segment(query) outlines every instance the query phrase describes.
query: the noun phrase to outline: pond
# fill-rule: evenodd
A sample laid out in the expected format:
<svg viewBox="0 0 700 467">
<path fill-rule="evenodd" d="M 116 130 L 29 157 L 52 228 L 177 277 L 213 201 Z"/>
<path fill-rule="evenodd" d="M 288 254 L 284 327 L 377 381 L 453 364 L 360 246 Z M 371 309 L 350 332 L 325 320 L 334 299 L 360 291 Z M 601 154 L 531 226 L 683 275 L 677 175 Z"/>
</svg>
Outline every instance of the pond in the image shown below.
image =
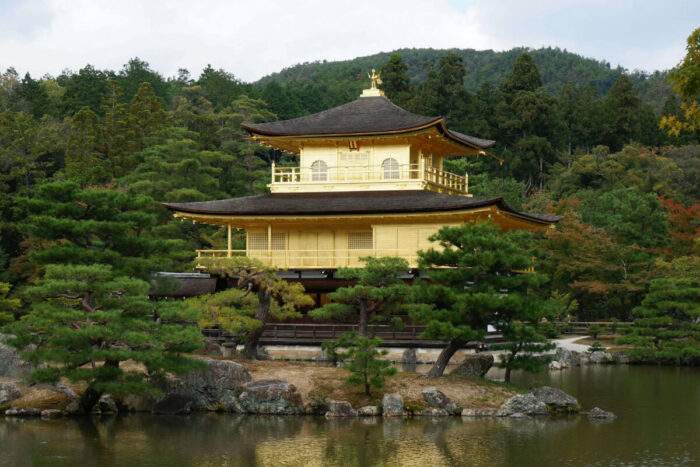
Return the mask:
<svg viewBox="0 0 700 467">
<path fill-rule="evenodd" d="M 464 420 L 457 417 L 438 420 L 411 419 L 399 420 L 326 420 L 320 417 L 275 417 L 208 414 L 174 417 L 133 414 L 114 417 L 50 420 L 22 420 L 0 419 L 0 466 L 190 466 L 413 466 L 504 465 L 561 466 L 598 465 L 633 466 L 700 465 L 700 369 L 624 366 L 589 366 L 535 375 L 515 373 L 513 382 L 525 386 L 550 384 L 577 396 L 585 409 L 596 406 L 616 412 L 620 418 L 610 422 L 592 421 L 582 416 L 559 419 L 506 419 Z M 488 377 L 499 378 L 498 370 L 492 370 Z"/>
</svg>

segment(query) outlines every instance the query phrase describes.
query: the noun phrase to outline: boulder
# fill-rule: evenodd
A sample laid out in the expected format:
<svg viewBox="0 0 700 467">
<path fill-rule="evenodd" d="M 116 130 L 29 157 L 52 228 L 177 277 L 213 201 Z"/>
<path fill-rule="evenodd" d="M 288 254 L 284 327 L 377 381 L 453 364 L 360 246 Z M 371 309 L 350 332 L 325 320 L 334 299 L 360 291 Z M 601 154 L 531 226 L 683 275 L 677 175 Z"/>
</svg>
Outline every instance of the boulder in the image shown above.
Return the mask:
<svg viewBox="0 0 700 467">
<path fill-rule="evenodd" d="M 59 418 L 63 416 L 63 414 L 60 410 L 56 409 L 46 409 L 41 411 L 41 418 L 48 419 L 54 419 Z"/>
<path fill-rule="evenodd" d="M 411 349 L 406 349 L 402 354 L 402 358 L 401 363 L 406 364 L 413 365 L 417 364 L 417 356 L 415 348 L 409 348 Z"/>
<path fill-rule="evenodd" d="M 138 394 L 131 394 L 124 397 L 120 400 L 120 407 L 123 411 L 138 412 L 152 412 L 155 402 L 153 398 Z"/>
<path fill-rule="evenodd" d="M 239 401 L 243 409 L 249 413 L 260 414 L 265 414 L 290 415 L 303 413 L 304 409 L 302 398 L 294 385 L 285 381 L 269 379 L 246 383 L 243 387 L 243 391 L 239 397 Z"/>
<path fill-rule="evenodd" d="M 329 417 L 357 417 L 358 413 L 352 406 L 348 401 L 340 400 L 330 400 L 329 403 L 329 409 L 324 416 Z"/>
<path fill-rule="evenodd" d="M 563 367 L 561 362 L 557 360 L 556 360 L 549 362 L 549 369 L 552 370 L 561 370 L 562 368 Z"/>
<path fill-rule="evenodd" d="M 496 416 L 503 417 L 510 416 L 516 413 L 521 413 L 527 415 L 545 415 L 548 413 L 546 404 L 538 399 L 531 393 L 525 394 L 518 394 L 504 401 L 500 408 L 496 411 Z"/>
<path fill-rule="evenodd" d="M 460 405 L 447 396 L 435 387 L 429 387 L 422 390 L 422 395 L 424 399 L 430 406 L 446 410 L 450 414 L 458 414 L 462 411 Z"/>
<path fill-rule="evenodd" d="M 200 349 L 195 352 L 197 355 L 210 356 L 223 356 L 223 350 L 221 346 L 215 342 L 211 340 L 207 339 L 204 344 Z"/>
<path fill-rule="evenodd" d="M 22 394 L 19 387 L 14 383 L 8 383 L 0 382 L 0 405 L 11 401 L 20 398 Z"/>
<path fill-rule="evenodd" d="M 369 406 L 364 406 L 357 410 L 357 412 L 358 416 L 365 417 L 379 416 L 381 414 L 379 408 L 376 406 L 371 405 Z"/>
<path fill-rule="evenodd" d="M 464 409 L 461 414 L 464 417 L 495 417 L 498 410 L 497 408 L 473 408 L 471 409 Z"/>
<path fill-rule="evenodd" d="M 628 364 L 630 361 L 629 357 L 627 353 L 622 351 L 618 351 L 613 354 L 614 359 L 617 364 Z"/>
<path fill-rule="evenodd" d="M 241 391 L 242 385 L 253 380 L 248 372 L 241 364 L 227 360 L 218 360 L 207 358 L 200 358 L 207 366 L 181 376 L 167 378 L 167 385 L 166 394 L 178 394 L 190 397 L 192 401 L 192 410 L 199 410 L 235 412 L 240 413 L 241 409 L 238 398 Z"/>
<path fill-rule="evenodd" d="M 445 417 L 450 415 L 447 410 L 440 408 L 433 407 L 429 407 L 422 410 L 414 414 L 418 416 L 429 417 Z"/>
<path fill-rule="evenodd" d="M 5 413 L 6 416 L 23 417 L 37 417 L 41 415 L 41 410 L 37 408 L 21 407 L 15 407 L 6 410 Z"/>
<path fill-rule="evenodd" d="M 611 412 L 605 411 L 597 407 L 588 412 L 587 416 L 592 419 L 604 419 L 611 420 L 616 418 L 615 414 Z"/>
<path fill-rule="evenodd" d="M 494 363 L 494 358 L 492 354 L 484 353 L 474 353 L 466 356 L 464 360 L 455 368 L 449 374 L 472 377 L 484 377 Z"/>
<path fill-rule="evenodd" d="M 4 343 L 4 339 L 12 337 L 11 335 L 0 334 L 0 377 L 17 378 L 22 378 L 26 376 L 35 369 L 35 367 L 21 359 L 20 351 Z"/>
<path fill-rule="evenodd" d="M 401 395 L 397 393 L 387 393 L 383 395 L 382 406 L 382 413 L 383 417 L 400 417 L 404 415 L 403 399 Z"/>
<path fill-rule="evenodd" d="M 589 362 L 595 364 L 613 363 L 615 360 L 610 353 L 602 351 L 595 351 L 590 354 L 589 358 Z"/>
<path fill-rule="evenodd" d="M 154 403 L 152 410 L 152 414 L 173 415 L 178 415 L 191 413 L 194 404 L 194 400 L 189 396 L 181 394 L 167 394 L 165 397 Z"/>
<path fill-rule="evenodd" d="M 561 347 L 557 347 L 555 351 L 554 357 L 556 361 L 564 361 L 571 360 L 572 358 L 572 352 L 569 350 L 565 348 Z"/>
<path fill-rule="evenodd" d="M 545 403 L 550 412 L 577 412 L 581 409 L 577 399 L 561 390 L 553 387 L 544 386 L 533 389 L 531 392 L 537 400 Z"/>
<path fill-rule="evenodd" d="M 107 394 L 103 394 L 96 405 L 96 411 L 102 414 L 114 414 L 118 413 L 117 405 L 113 398 Z"/>
<path fill-rule="evenodd" d="M 520 412 L 516 412 L 518 413 L 514 413 L 508 416 L 510 418 L 528 418 L 528 415 L 525 414 Z"/>
</svg>

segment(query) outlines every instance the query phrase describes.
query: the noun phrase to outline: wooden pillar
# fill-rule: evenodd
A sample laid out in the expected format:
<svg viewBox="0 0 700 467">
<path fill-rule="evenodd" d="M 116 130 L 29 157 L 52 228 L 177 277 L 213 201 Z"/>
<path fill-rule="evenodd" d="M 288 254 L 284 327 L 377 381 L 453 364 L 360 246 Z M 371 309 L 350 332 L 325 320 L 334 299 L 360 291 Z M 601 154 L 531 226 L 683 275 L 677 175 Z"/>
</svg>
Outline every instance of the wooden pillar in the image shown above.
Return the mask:
<svg viewBox="0 0 700 467">
<path fill-rule="evenodd" d="M 464 187 L 465 194 L 466 193 L 468 193 L 469 183 L 469 177 L 468 172 L 465 172 Z"/>
<path fill-rule="evenodd" d="M 274 159 L 271 164 L 271 184 L 274 184 L 275 182 L 275 164 Z"/>
<path fill-rule="evenodd" d="M 227 226 L 227 257 L 230 258 L 232 257 L 232 227 L 229 223 Z"/>
<path fill-rule="evenodd" d="M 268 224 L 268 252 L 269 264 L 271 267 L 272 263 L 272 231 L 271 224 Z"/>
</svg>

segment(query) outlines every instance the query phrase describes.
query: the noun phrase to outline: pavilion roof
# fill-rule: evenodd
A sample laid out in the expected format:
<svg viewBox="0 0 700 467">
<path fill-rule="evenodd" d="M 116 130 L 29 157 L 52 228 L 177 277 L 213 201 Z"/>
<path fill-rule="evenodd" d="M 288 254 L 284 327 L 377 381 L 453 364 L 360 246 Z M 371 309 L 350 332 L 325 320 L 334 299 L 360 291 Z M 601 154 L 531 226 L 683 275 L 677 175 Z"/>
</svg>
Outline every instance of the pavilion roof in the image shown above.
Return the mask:
<svg viewBox="0 0 700 467">
<path fill-rule="evenodd" d="M 220 200 L 184 203 L 162 203 L 165 207 L 174 211 L 197 214 L 244 216 L 315 215 L 372 214 L 418 213 L 425 212 L 448 212 L 495 205 L 502 211 L 508 212 L 538 223 L 556 223 L 561 217 L 542 214 L 523 213 L 510 208 L 501 197 L 469 197 L 445 194 L 426 190 L 398 190 L 396 191 L 376 191 L 316 193 L 276 193 Z"/>
<path fill-rule="evenodd" d="M 397 134 L 432 128 L 437 128 L 443 136 L 452 142 L 473 149 L 484 150 L 494 145 L 495 141 L 478 138 L 447 129 L 444 117 L 427 117 L 411 113 L 394 104 L 385 97 L 373 96 L 371 97 L 361 97 L 349 103 L 317 113 L 293 119 L 259 124 L 242 124 L 243 128 L 255 136 L 270 137 L 302 137 L 345 136 L 350 137 Z"/>
</svg>

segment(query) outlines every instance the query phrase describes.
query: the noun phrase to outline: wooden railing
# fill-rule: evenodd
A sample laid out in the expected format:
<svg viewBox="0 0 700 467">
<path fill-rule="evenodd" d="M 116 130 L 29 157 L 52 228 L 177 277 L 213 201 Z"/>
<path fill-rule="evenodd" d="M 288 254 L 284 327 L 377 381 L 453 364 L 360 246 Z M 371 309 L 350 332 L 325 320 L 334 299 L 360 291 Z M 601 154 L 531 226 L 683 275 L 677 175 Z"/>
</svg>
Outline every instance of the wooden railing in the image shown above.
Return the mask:
<svg viewBox="0 0 700 467">
<path fill-rule="evenodd" d="M 260 343 L 264 345 L 318 345 L 325 340 L 338 338 L 345 333 L 358 330 L 358 324 L 324 324 L 267 323 L 264 328 Z M 369 326 L 369 335 L 381 338 L 383 346 L 419 347 L 444 347 L 445 341 L 422 339 L 421 336 L 426 327 L 419 325 L 407 325 L 398 330 L 386 325 Z M 233 340 L 233 335 L 220 329 L 211 328 L 203 330 L 204 335 L 211 339 L 222 343 Z M 464 348 L 488 346 L 489 343 L 502 342 L 502 335 L 497 332 L 487 332 L 482 342 L 473 341 L 465 344 Z"/>
<path fill-rule="evenodd" d="M 271 185 L 310 184 L 323 184 L 334 183 L 343 184 L 363 182 L 391 183 L 411 181 L 423 181 L 458 192 L 468 193 L 468 177 L 458 175 L 428 166 L 423 161 L 419 164 L 401 164 L 372 166 L 366 165 L 326 166 L 322 170 L 309 167 L 276 167 L 273 162 L 272 166 Z"/>
<path fill-rule="evenodd" d="M 359 258 L 366 257 L 400 257 L 406 259 L 411 268 L 417 265 L 418 256 L 415 249 L 395 249 L 334 249 L 290 250 L 197 250 L 197 257 L 198 267 L 202 267 L 201 258 L 228 258 L 236 256 L 244 256 L 260 260 L 263 264 L 285 269 L 305 269 L 351 267 L 360 267 L 365 264 Z"/>
</svg>

